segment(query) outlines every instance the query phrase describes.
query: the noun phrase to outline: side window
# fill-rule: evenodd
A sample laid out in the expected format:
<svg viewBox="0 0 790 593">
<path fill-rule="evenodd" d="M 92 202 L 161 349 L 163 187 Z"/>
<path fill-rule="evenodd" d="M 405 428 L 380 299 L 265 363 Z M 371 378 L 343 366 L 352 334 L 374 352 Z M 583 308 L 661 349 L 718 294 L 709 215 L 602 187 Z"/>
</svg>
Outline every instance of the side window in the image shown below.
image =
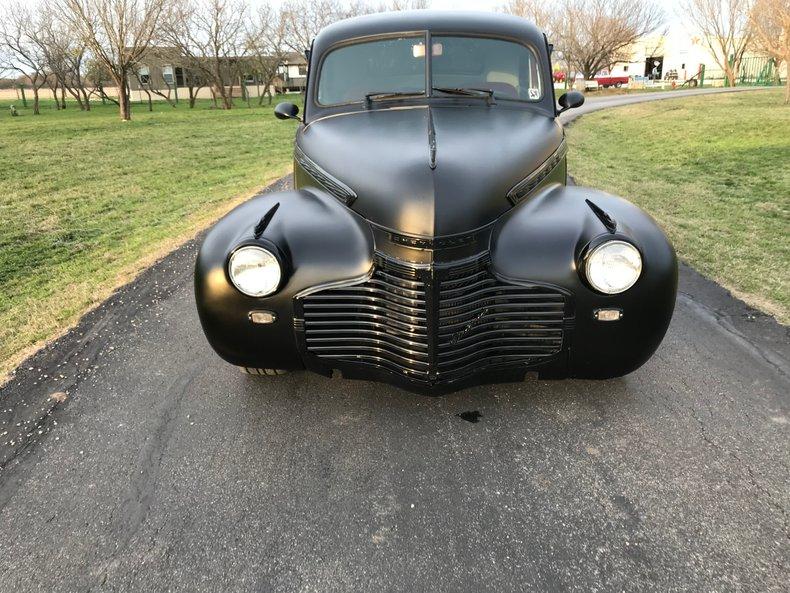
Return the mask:
<svg viewBox="0 0 790 593">
<path fill-rule="evenodd" d="M 167 85 L 172 85 L 174 81 L 174 71 L 172 65 L 165 65 L 162 70 L 162 77 Z"/>
<path fill-rule="evenodd" d="M 138 70 L 139 80 L 140 78 L 140 83 L 146 85 L 150 83 L 150 71 L 149 67 L 145 66 L 140 66 Z"/>
</svg>

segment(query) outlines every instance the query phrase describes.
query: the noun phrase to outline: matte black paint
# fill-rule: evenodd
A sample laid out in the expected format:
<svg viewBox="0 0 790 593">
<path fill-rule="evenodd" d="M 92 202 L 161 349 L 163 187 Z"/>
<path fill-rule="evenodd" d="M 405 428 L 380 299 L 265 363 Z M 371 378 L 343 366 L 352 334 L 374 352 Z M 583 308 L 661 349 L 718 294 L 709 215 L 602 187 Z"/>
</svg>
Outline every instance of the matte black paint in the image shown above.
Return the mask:
<svg viewBox="0 0 790 593">
<path fill-rule="evenodd" d="M 509 106 L 500 103 L 490 107 L 479 100 L 470 105 L 446 105 L 416 106 L 405 109 L 379 109 L 350 113 L 314 121 L 297 133 L 297 145 L 324 169 L 340 179 L 359 196 L 351 207 L 372 223 L 410 235 L 432 237 L 461 233 L 489 224 L 512 207 L 507 198 L 508 191 L 554 152 L 562 140 L 563 130 L 554 119 L 530 108 Z M 436 168 L 431 168 L 431 119 L 433 123 Z M 297 172 L 297 184 L 309 183 Z"/>
<path fill-rule="evenodd" d="M 677 263 L 673 249 L 652 218 L 624 199 L 586 188 L 566 187 L 566 158 L 552 160 L 538 183 L 516 201 L 507 194 L 557 152 L 564 138 L 553 102 L 536 104 L 499 102 L 493 106 L 480 99 L 428 98 L 326 109 L 319 108 L 310 99 L 316 76 L 310 76 L 305 123 L 298 130 L 294 177 L 297 190 L 266 195 L 239 206 L 209 232 L 200 250 L 195 271 L 196 298 L 202 326 L 212 347 L 227 361 L 240 366 L 285 369 L 305 368 L 328 375 L 334 369 L 305 350 L 299 296 L 326 285 L 360 283 L 368 278 L 378 257 L 412 266 L 427 278 L 487 253 L 489 274 L 508 284 L 545 285 L 566 293 L 563 351 L 542 364 L 489 367 L 464 377 L 419 384 L 392 371 L 372 365 L 337 363 L 344 377 L 381 379 L 421 393 L 443 393 L 474 384 L 522 380 L 529 371 L 545 377 L 614 377 L 634 371 L 652 355 L 665 335 L 674 307 L 677 284 Z M 312 73 L 329 47 L 358 36 L 424 30 L 496 35 L 517 39 L 534 48 L 545 67 L 546 85 L 551 81 L 546 45 L 541 34 L 524 20 L 502 15 L 416 13 L 358 18 L 329 27 L 316 38 L 311 56 Z M 620 295 L 602 295 L 588 286 L 582 272 L 585 255 L 600 242 L 617 238 L 633 243 L 643 255 L 643 275 L 632 288 Z M 270 297 L 252 298 L 239 293 L 227 279 L 226 265 L 230 253 L 241 245 L 260 243 L 278 254 L 284 269 L 282 287 Z M 270 325 L 253 325 L 247 317 L 252 309 L 275 312 L 278 321 Z M 600 308 L 622 308 L 623 318 L 614 322 L 598 322 L 593 313 Z M 260 236 L 255 235 L 256 224 L 279 203 Z"/>
</svg>

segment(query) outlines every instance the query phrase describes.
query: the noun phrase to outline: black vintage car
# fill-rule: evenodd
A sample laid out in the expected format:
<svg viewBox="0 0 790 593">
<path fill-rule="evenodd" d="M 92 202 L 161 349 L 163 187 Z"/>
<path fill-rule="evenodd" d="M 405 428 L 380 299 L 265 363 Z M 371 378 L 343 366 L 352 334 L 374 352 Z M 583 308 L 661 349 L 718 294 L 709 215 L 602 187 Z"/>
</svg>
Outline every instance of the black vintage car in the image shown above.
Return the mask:
<svg viewBox="0 0 790 593">
<path fill-rule="evenodd" d="M 569 91 L 555 105 L 549 44 L 544 34 L 524 19 L 500 14 L 416 11 L 363 16 L 324 28 L 312 45 L 303 119 L 294 104 L 279 104 L 275 115 L 300 120 L 294 151 L 294 190 L 262 195 L 236 208 L 208 233 L 199 252 L 195 275 L 196 300 L 202 325 L 210 344 L 223 359 L 252 373 L 266 375 L 305 369 L 328 375 L 386 381 L 417 392 L 439 394 L 482 383 L 520 381 L 530 372 L 546 378 L 612 378 L 634 371 L 653 354 L 666 332 L 676 300 L 677 266 L 674 250 L 654 221 L 628 201 L 602 192 L 566 184 L 566 144 L 557 113 L 582 104 L 583 95 Z"/>
</svg>

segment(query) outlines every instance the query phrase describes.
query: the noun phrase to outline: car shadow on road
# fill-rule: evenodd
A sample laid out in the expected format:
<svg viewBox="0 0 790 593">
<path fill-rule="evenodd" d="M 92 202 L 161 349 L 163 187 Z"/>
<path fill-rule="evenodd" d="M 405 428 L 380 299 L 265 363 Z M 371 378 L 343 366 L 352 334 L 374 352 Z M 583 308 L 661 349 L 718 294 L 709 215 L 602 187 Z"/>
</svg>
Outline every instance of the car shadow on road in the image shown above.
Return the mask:
<svg viewBox="0 0 790 593">
<path fill-rule="evenodd" d="M 554 417 L 560 422 L 582 421 L 593 425 L 604 422 L 611 409 L 621 409 L 638 396 L 634 388 L 637 383 L 628 377 L 604 381 L 528 379 L 521 383 L 505 383 L 479 386 L 440 396 L 429 396 L 413 393 L 382 383 L 325 377 L 304 371 L 269 378 L 243 377 L 238 384 L 240 394 L 253 417 L 266 418 L 286 413 L 293 417 L 300 415 L 307 421 L 344 426 L 351 416 L 376 421 L 410 419 L 418 413 L 421 423 L 445 426 L 448 421 L 462 428 L 492 426 L 521 417 L 533 417 L 537 414 Z"/>
</svg>

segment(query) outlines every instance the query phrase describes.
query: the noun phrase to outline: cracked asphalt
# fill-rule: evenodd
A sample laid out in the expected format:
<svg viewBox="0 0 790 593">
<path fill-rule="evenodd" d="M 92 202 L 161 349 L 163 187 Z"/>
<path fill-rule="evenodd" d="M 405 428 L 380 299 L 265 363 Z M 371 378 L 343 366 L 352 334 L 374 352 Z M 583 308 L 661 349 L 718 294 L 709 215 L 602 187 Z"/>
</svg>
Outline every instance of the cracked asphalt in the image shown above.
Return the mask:
<svg viewBox="0 0 790 593">
<path fill-rule="evenodd" d="M 417 396 L 386 385 L 324 378 L 303 372 L 267 378 L 246 377 L 214 355 L 202 336 L 194 306 L 191 276 L 197 243 L 191 242 L 168 256 L 83 319 L 74 330 L 24 363 L 0 395 L 0 591 L 245 591 L 266 592 L 405 591 L 412 592 L 609 591 L 780 592 L 790 582 L 790 394 L 790 335 L 787 328 L 750 308 L 686 266 L 681 267 L 678 305 L 668 335 L 655 356 L 637 372 L 614 381 L 539 381 L 474 388 L 440 398 Z"/>
</svg>

